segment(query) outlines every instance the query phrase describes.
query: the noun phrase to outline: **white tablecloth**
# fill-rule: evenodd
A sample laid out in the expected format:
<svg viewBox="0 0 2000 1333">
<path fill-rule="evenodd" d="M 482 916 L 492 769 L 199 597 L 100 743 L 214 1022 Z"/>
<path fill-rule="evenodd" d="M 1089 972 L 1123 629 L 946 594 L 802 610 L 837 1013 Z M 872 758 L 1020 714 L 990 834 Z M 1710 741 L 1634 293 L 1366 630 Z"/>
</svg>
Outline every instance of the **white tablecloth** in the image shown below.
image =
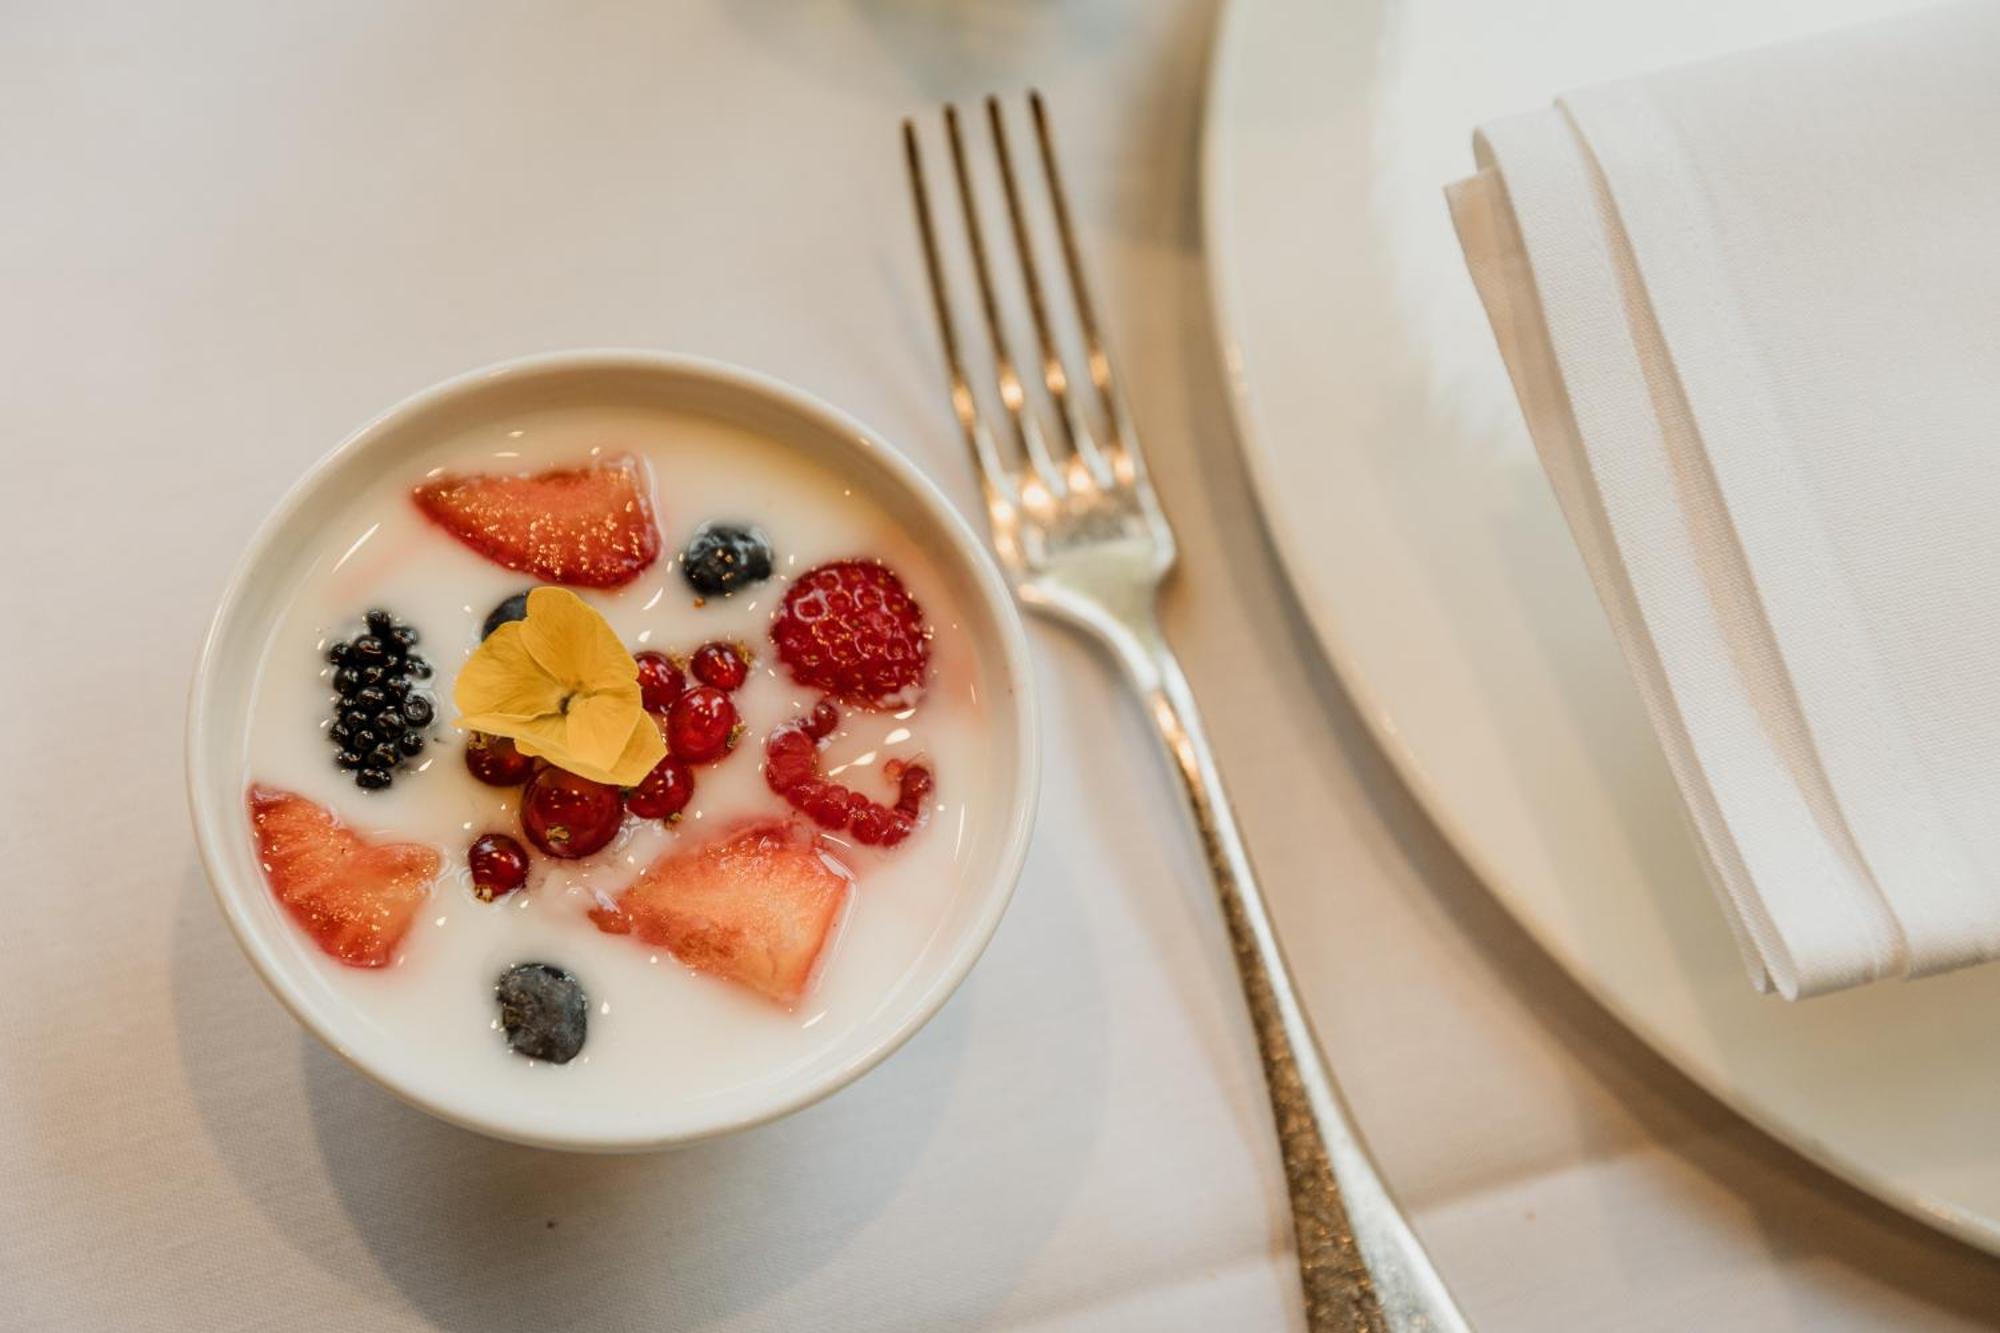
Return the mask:
<svg viewBox="0 0 2000 1333">
<path fill-rule="evenodd" d="M 0 779 L 6 975 L 0 1002 L 0 1325 L 10 1328 L 741 1329 L 1298 1328 L 1282 1180 L 1218 925 L 1142 723 L 1098 660 L 1059 633 L 1037 630 L 1049 764 L 1038 836 L 1017 903 L 969 985 L 901 1055 L 845 1094 L 773 1128 L 665 1157 L 587 1160 L 500 1146 L 429 1121 L 339 1065 L 268 1000 L 213 913 L 185 824 L 180 778 L 182 698 L 198 636 L 239 544 L 293 476 L 355 423 L 409 391 L 466 366 L 545 347 L 618 343 L 698 351 L 767 369 L 860 414 L 972 501 L 945 403 L 899 175 L 896 117 L 944 98 L 1038 83 L 1050 95 L 1124 370 L 1187 561 L 1167 607 L 1323 1035 L 1391 1180 L 1482 1330 L 1975 1328 L 2000 1308 L 2000 1267 L 1870 1203 L 1733 1119 L 1628 1038 L 1538 954 L 1444 848 L 1369 742 L 1278 583 L 1230 434 L 1205 303 L 1193 157 L 1212 7 L 1192 0 L 749 0 L 586 6 L 374 3 L 8 6 L 0 21 L 0 279 L 0 692 L 12 730 Z"/>
</svg>

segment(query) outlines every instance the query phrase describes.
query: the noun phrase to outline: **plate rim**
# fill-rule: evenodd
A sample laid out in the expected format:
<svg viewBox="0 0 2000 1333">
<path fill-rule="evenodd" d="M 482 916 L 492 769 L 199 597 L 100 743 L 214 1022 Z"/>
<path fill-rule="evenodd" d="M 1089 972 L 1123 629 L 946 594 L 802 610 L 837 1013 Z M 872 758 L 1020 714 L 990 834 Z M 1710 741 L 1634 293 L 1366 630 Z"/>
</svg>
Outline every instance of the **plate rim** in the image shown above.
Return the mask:
<svg viewBox="0 0 2000 1333">
<path fill-rule="evenodd" d="M 1357 661 L 1327 600 L 1307 595 L 1318 580 L 1283 509 L 1271 501 L 1279 486 L 1265 451 L 1252 447 L 1260 415 L 1243 352 L 1241 298 L 1237 293 L 1229 192 L 1218 184 L 1227 175 L 1228 132 L 1224 108 L 1230 105 L 1243 51 L 1244 14 L 1256 5 L 1283 4 L 1288 0 L 1229 0 L 1219 20 L 1203 89 L 1203 110 L 1197 164 L 1203 276 L 1231 422 L 1263 523 L 1298 608 L 1366 728 L 1426 816 L 1491 897 L 1573 983 L 1674 1070 L 1758 1130 L 1841 1181 L 1913 1219 L 1987 1253 L 2000 1255 L 2000 1218 L 1988 1218 L 1892 1179 L 1856 1158 L 1766 1112 L 1731 1085 L 1702 1053 L 1685 1047 L 1602 985 L 1573 949 L 1545 929 L 1535 914 L 1518 909 L 1515 895 L 1500 887 L 1511 882 L 1448 801 L 1420 756 L 1406 744 L 1392 714 Z"/>
</svg>

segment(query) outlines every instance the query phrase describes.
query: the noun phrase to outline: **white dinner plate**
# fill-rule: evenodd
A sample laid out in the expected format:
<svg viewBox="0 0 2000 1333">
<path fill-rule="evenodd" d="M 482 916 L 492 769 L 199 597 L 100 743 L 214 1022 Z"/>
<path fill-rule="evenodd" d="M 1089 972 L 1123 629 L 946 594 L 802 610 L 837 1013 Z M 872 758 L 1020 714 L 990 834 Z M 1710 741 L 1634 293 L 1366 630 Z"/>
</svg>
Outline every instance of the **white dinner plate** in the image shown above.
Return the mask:
<svg viewBox="0 0 2000 1333">
<path fill-rule="evenodd" d="M 1679 1068 L 1754 1122 L 1873 1195 L 1989 1250 L 2000 1246 L 2000 967 L 1792 1003 L 1755 994 L 1702 870 L 1667 770 L 1535 457 L 1451 231 L 1441 187 L 1471 170 L 1470 131 L 1481 120 L 1545 104 L 1562 90 L 1906 7 L 1895 0 L 1695 0 L 1673 5 L 1558 0 L 1506 5 L 1469 0 L 1234 0 L 1214 63 L 1205 146 L 1205 223 L 1215 299 L 1242 437 L 1272 531 L 1314 629 L 1378 738 L 1443 830 L 1521 924 L 1612 1012 Z"/>
</svg>

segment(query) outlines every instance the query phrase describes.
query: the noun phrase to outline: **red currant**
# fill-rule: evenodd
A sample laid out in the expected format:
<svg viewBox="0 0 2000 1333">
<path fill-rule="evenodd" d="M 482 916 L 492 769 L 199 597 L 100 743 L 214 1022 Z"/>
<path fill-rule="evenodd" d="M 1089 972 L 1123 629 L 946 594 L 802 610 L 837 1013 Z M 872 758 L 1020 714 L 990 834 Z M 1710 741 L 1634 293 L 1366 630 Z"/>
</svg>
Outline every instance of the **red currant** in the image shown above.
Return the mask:
<svg viewBox="0 0 2000 1333">
<path fill-rule="evenodd" d="M 690 659 L 689 672 L 702 683 L 730 693 L 737 689 L 748 679 L 749 652 L 739 645 L 721 642 L 709 642 L 697 649 Z"/>
<path fill-rule="evenodd" d="M 544 768 L 529 783 L 522 797 L 521 822 L 529 841 L 549 855 L 561 858 L 584 857 L 606 846 L 617 832 L 624 815 L 620 790 L 552 766 Z"/>
<path fill-rule="evenodd" d="M 663 653 L 648 650 L 635 654 L 643 705 L 647 710 L 665 710 L 687 689 L 685 674 L 679 665 Z"/>
<path fill-rule="evenodd" d="M 503 787 L 517 786 L 527 781 L 534 773 L 535 761 L 520 752 L 510 738 L 472 731 L 468 736 L 463 750 L 466 767 L 477 780 L 488 785 Z"/>
<path fill-rule="evenodd" d="M 734 744 L 738 726 L 738 715 L 727 695 L 713 686 L 695 686 L 673 702 L 666 715 L 665 736 L 671 755 L 688 763 L 705 763 L 721 758 Z"/>
<path fill-rule="evenodd" d="M 627 808 L 640 817 L 665 820 L 675 818 L 691 801 L 695 785 L 692 770 L 679 759 L 669 756 L 660 761 L 638 785 L 630 790 L 626 798 Z"/>
<path fill-rule="evenodd" d="M 468 853 L 468 863 L 472 877 L 474 894 L 482 901 L 490 902 L 519 888 L 525 883 L 529 866 L 528 854 L 514 838 L 504 834 L 488 833 L 473 841 Z"/>
</svg>

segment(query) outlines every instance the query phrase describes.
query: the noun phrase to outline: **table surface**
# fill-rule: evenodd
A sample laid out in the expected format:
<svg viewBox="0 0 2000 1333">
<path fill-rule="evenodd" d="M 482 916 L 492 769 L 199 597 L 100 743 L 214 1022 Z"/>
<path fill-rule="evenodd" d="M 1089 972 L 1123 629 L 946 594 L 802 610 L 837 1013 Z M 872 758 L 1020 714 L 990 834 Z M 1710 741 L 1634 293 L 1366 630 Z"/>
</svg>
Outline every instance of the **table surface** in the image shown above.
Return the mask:
<svg viewBox="0 0 2000 1333">
<path fill-rule="evenodd" d="M 1144 724 L 1101 659 L 1062 632 L 1034 627 L 1048 766 L 1037 835 L 1016 903 L 975 976 L 906 1050 L 852 1089 L 775 1127 L 668 1155 L 602 1160 L 516 1149 L 445 1127 L 394 1101 L 308 1039 L 263 992 L 212 909 L 183 812 L 180 734 L 187 672 L 220 584 L 261 514 L 307 464 L 380 407 L 455 370 L 529 351 L 588 344 L 674 348 L 741 362 L 795 382 L 869 421 L 973 508 L 946 404 L 899 173 L 896 119 L 944 100 L 1038 84 L 1050 97 L 1120 362 L 1186 562 L 1165 604 L 1322 1036 L 1388 1176 L 1480 1329 L 1952 1329 L 2000 1320 L 2000 1266 L 1838 1185 L 1709 1101 L 1592 1006 L 1487 898 L 1400 787 L 1316 653 L 1273 563 L 1229 425 L 1202 271 L 1196 147 L 1215 6 L 1193 0 L 711 0 L 671 4 L 348 3 L 307 8 L 248 3 L 13 5 L 0 15 L 0 306 L 4 687 L 14 731 L 0 831 L 12 976 L 0 1015 L 0 1283 L 8 1328 L 718 1329 L 1299 1328 L 1282 1178 L 1220 928 Z"/>
</svg>

